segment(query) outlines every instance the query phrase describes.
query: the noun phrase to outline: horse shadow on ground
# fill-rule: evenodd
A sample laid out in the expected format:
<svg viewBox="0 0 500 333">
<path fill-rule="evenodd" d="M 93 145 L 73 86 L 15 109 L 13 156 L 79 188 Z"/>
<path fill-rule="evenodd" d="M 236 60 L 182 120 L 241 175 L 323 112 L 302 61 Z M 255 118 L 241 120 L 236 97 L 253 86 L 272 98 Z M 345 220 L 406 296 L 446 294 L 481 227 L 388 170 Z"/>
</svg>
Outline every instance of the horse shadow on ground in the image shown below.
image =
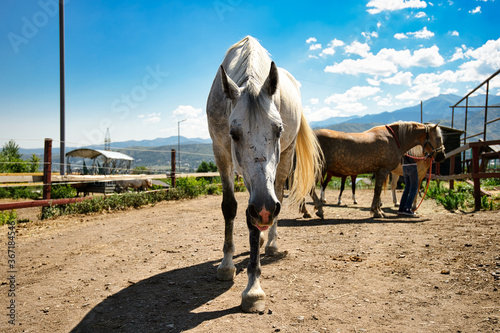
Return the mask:
<svg viewBox="0 0 500 333">
<path fill-rule="evenodd" d="M 312 218 L 298 219 L 282 219 L 278 221 L 278 227 L 296 227 L 315 226 L 330 225 L 353 224 L 376 223 L 412 224 L 417 223 L 422 223 L 430 220 L 429 219 L 421 216 L 413 217 L 401 216 L 397 215 L 398 210 L 392 207 L 381 207 L 385 217 L 381 218 L 374 218 L 370 216 L 370 207 L 360 207 L 356 205 L 340 205 L 344 209 L 349 209 L 366 212 L 366 218 L 361 218 L 361 219 L 338 216 L 335 212 L 324 212 L 324 220 L 314 215 Z M 323 207 L 340 207 L 336 204 L 324 204 Z M 312 215 L 313 210 L 312 205 L 309 211 Z"/>
<path fill-rule="evenodd" d="M 132 332 L 136 333 L 157 332 L 182 332 L 196 327 L 204 322 L 232 314 L 242 312 L 239 305 L 220 311 L 192 311 L 206 304 L 228 291 L 233 285 L 234 281 L 217 281 L 216 276 L 216 269 L 221 260 L 214 260 L 195 265 L 181 268 L 158 274 L 131 285 L 107 298 L 97 305 L 72 329 L 70 333 L 89 333 Z M 233 258 L 246 257 L 243 261 L 235 262 L 238 275 L 248 266 L 249 251 L 235 256 Z M 267 265 L 282 259 L 283 255 L 279 255 L 272 257 L 262 256 L 261 265 Z M 239 304 L 240 299 L 234 301 Z"/>
</svg>

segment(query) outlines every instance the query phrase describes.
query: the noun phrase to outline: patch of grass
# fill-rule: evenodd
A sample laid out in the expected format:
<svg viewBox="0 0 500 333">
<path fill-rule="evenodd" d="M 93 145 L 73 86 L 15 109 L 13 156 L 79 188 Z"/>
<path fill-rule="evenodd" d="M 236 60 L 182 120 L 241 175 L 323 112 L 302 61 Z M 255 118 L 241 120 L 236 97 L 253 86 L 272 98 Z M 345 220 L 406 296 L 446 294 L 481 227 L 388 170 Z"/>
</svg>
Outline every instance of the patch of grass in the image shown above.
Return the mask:
<svg viewBox="0 0 500 333">
<path fill-rule="evenodd" d="M 449 188 L 445 187 L 443 182 L 437 182 L 433 181 L 430 185 L 427 195 L 429 198 L 433 198 L 440 204 L 448 210 L 456 210 L 460 208 L 465 211 L 469 211 L 474 209 L 474 189 L 472 185 L 464 182 L 455 182 L 455 190 L 450 190 Z M 500 209 L 500 196 L 491 196 L 493 197 L 483 196 L 481 198 L 481 209 L 488 210 L 496 210 Z"/>
</svg>

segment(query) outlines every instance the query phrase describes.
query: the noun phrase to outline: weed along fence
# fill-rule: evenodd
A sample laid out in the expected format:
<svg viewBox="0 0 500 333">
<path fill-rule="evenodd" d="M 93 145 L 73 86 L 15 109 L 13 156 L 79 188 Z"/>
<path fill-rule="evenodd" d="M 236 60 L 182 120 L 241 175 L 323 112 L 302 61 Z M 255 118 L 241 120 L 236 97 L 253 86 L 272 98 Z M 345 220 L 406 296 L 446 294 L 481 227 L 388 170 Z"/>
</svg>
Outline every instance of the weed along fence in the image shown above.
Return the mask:
<svg viewBox="0 0 500 333">
<path fill-rule="evenodd" d="M 67 185 L 76 185 L 80 184 L 84 185 L 97 183 L 106 184 L 118 181 L 131 180 L 146 180 L 170 178 L 172 187 L 175 187 L 176 182 L 176 178 L 185 177 L 214 177 L 219 176 L 219 172 L 203 173 L 177 174 L 175 171 L 175 149 L 171 150 L 172 165 L 172 169 L 169 174 L 161 175 L 147 175 L 143 174 L 139 175 L 129 174 L 105 175 L 76 175 L 72 174 L 62 175 L 58 173 L 52 173 L 52 139 L 46 139 L 44 149 L 43 173 L 39 172 L 35 173 L 0 173 L 0 187 L 37 186 L 42 186 L 43 190 L 43 198 L 39 200 L 24 201 L 20 202 L 0 203 L 0 211 L 25 208 L 69 204 L 91 199 L 93 197 L 86 196 L 73 198 L 57 199 L 51 199 L 51 187 L 56 184 Z M 107 195 L 106 185 L 102 194 Z M 157 191 L 168 191 L 168 189 L 156 190 Z"/>
<path fill-rule="evenodd" d="M 480 186 L 480 179 L 491 178 L 500 178 L 500 173 L 497 169 L 495 172 L 486 172 L 486 166 L 489 160 L 496 159 L 500 159 L 500 151 L 487 152 L 485 148 L 500 145 L 500 140 L 496 140 L 492 141 L 488 141 L 470 142 L 446 154 L 450 161 L 449 175 L 440 175 L 440 165 L 436 163 L 436 174 L 432 175 L 432 179 L 446 181 L 450 181 L 450 189 L 454 189 L 454 180 L 473 179 L 474 191 L 475 210 L 478 211 L 481 209 L 481 202 L 482 192 Z M 456 156 L 470 149 L 472 150 L 471 168 L 464 168 L 463 172 L 459 174 L 455 174 L 455 164 Z"/>
</svg>

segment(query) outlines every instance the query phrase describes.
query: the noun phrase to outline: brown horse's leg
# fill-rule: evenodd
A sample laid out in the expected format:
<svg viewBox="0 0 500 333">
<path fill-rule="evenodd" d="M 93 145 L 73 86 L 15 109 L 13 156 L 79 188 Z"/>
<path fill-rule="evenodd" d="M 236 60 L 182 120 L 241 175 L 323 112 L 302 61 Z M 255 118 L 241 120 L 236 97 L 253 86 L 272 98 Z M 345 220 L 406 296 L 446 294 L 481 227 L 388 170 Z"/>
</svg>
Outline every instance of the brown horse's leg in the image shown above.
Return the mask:
<svg viewBox="0 0 500 333">
<path fill-rule="evenodd" d="M 347 176 L 342 176 L 341 179 L 341 186 L 339 195 L 338 200 L 338 205 L 341 205 L 341 197 L 343 192 L 345 188 L 345 184 Z"/>
<path fill-rule="evenodd" d="M 323 215 L 323 205 L 322 201 L 317 197 L 314 187 L 311 191 L 311 194 L 310 194 L 313 200 L 315 208 L 317 209 L 316 215 L 322 219 L 324 218 Z"/>
<path fill-rule="evenodd" d="M 371 207 L 371 211 L 372 217 L 377 218 L 384 217 L 384 215 L 380 207 L 381 200 L 380 198 L 382 190 L 382 188 L 388 172 L 384 170 L 379 170 L 375 172 L 375 186 L 374 195 Z"/>
<path fill-rule="evenodd" d="M 324 179 L 324 180 L 321 185 L 321 192 L 320 196 L 322 203 L 326 203 L 326 195 L 325 191 L 328 184 L 331 180 L 333 176 L 331 173 L 327 172 L 326 176 Z"/>
<path fill-rule="evenodd" d="M 308 211 L 306 207 L 305 200 L 305 198 L 304 198 L 301 203 L 299 208 L 299 212 L 303 214 L 303 218 L 310 218 L 312 217 L 310 213 Z"/>
<path fill-rule="evenodd" d="M 358 203 L 355 196 L 356 186 L 356 181 L 357 175 L 351 175 L 352 189 L 352 196 L 353 202 L 354 204 L 358 204 Z"/>
</svg>

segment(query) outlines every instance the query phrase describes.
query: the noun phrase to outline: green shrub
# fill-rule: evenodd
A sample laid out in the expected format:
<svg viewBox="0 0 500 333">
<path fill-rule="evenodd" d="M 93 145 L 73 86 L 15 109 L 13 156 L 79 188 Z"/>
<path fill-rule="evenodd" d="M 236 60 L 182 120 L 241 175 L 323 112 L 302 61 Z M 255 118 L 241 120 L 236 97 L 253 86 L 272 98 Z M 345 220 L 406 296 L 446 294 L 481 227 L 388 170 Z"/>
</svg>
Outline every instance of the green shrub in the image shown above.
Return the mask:
<svg viewBox="0 0 500 333">
<path fill-rule="evenodd" d="M 0 211 L 0 225 L 10 224 L 14 223 L 17 219 L 17 214 L 15 210 L 10 210 L 12 211 Z"/>
<path fill-rule="evenodd" d="M 26 199 L 33 199 L 33 200 L 41 198 L 42 194 L 41 193 L 41 187 L 29 187 L 23 186 L 17 187 L 12 187 L 0 188 L 0 198 L 10 198 L 17 199 L 21 198 Z"/>
<path fill-rule="evenodd" d="M 77 192 L 75 188 L 74 188 L 69 185 L 52 185 L 51 188 L 51 199 L 71 198 L 76 197 Z"/>
<path fill-rule="evenodd" d="M 444 187 L 442 182 L 437 183 L 432 181 L 427 194 L 428 198 L 433 198 L 444 207 L 449 210 L 463 209 L 464 210 L 471 210 L 475 208 L 474 191 L 473 185 L 463 182 L 455 182 L 455 189 L 451 190 Z M 481 196 L 481 209 L 488 210 L 496 210 L 500 209 L 500 196 L 494 196 L 490 197 L 486 196 Z"/>
</svg>

